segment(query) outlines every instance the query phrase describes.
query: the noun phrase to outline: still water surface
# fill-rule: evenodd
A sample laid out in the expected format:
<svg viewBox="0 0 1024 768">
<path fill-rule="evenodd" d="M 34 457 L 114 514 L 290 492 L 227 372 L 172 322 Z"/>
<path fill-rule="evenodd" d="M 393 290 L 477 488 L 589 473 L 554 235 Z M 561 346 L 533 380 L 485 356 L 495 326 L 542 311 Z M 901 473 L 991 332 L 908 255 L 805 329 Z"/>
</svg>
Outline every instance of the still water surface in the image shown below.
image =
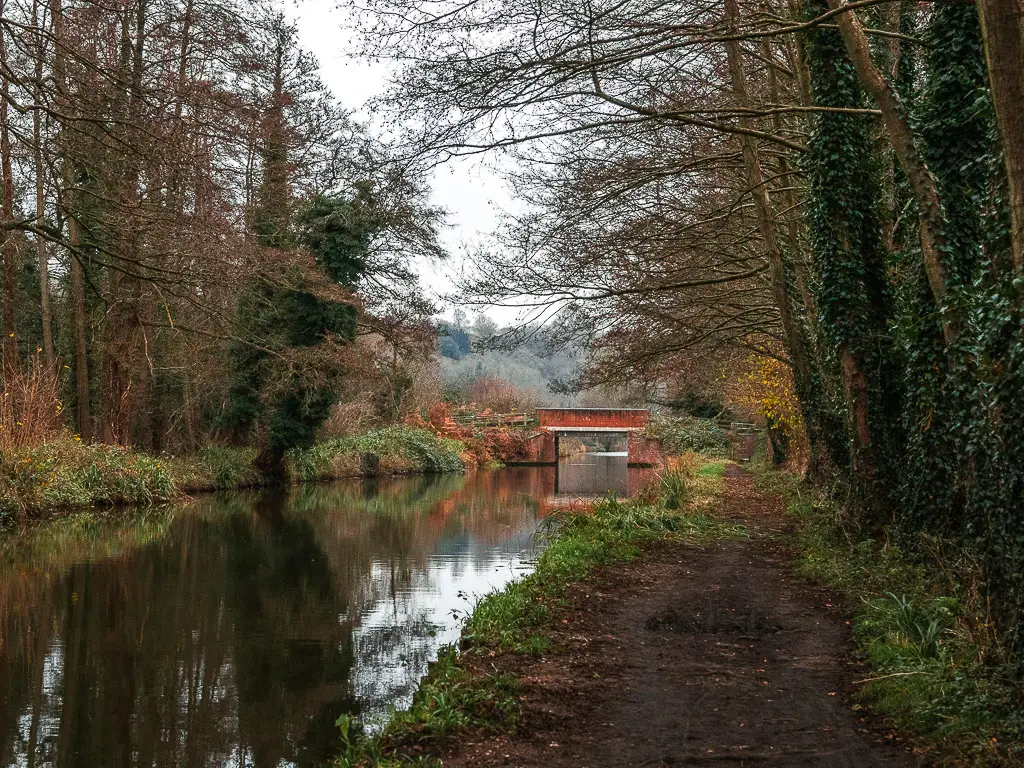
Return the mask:
<svg viewBox="0 0 1024 768">
<path fill-rule="evenodd" d="M 536 553 L 534 535 L 543 516 L 562 499 L 634 491 L 643 481 L 643 471 L 626 470 L 624 455 L 567 458 L 556 468 L 511 468 L 478 474 L 340 483 L 280 491 L 219 493 L 121 522 L 64 522 L 0 544 L 0 767 L 38 768 L 253 766 L 313 766 L 330 759 L 337 749 L 336 718 L 345 712 L 380 723 L 392 708 L 405 706 L 440 645 L 457 640 L 460 619 L 475 598 L 529 571 Z"/>
</svg>

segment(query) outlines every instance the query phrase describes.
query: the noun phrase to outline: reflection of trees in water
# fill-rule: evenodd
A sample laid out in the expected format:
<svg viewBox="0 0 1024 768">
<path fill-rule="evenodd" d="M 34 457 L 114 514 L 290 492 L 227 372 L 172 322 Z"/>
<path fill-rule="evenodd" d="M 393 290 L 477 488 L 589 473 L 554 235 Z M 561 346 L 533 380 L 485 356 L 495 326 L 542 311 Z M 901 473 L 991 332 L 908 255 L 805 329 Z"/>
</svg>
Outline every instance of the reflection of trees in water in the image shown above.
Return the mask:
<svg viewBox="0 0 1024 768">
<path fill-rule="evenodd" d="M 63 606 L 54 645 L 38 643 L 31 653 L 4 652 L 2 670 L 23 669 L 19 677 L 33 688 L 32 716 L 49 723 L 45 750 L 37 736 L 35 753 L 53 765 L 221 765 L 235 755 L 240 742 L 252 766 L 271 766 L 296 757 L 306 724 L 325 710 L 340 711 L 353 705 L 346 692 L 351 653 L 348 628 L 338 622 L 346 607 L 306 520 L 275 514 L 272 506 L 254 515 L 229 515 L 211 523 L 198 516 L 182 516 L 175 524 L 172 539 L 105 562 L 77 566 L 55 587 L 52 604 Z M 39 670 L 48 649 L 62 661 L 61 678 L 42 696 L 46 680 Z M 23 746 L 5 747 L 5 764 L 29 764 L 30 737 Z M 26 697 L 4 696 L 3 722 L 13 724 Z M 46 628 L 38 625 L 32 632 L 41 636 Z"/>
<path fill-rule="evenodd" d="M 335 717 L 406 693 L 436 648 L 438 631 L 450 626 L 428 599 L 440 574 L 449 582 L 493 561 L 496 551 L 484 542 L 506 542 L 509 552 L 524 546 L 519 532 L 532 529 L 533 503 L 484 474 L 475 478 L 411 479 L 387 483 L 306 487 L 290 494 L 225 494 L 203 498 L 151 536 L 137 535 L 140 546 L 97 547 L 93 560 L 79 551 L 44 554 L 30 567 L 12 560 L 0 563 L 0 728 L 0 766 L 172 766 L 313 764 L 330 756 L 336 746 Z M 111 528 L 111 536 L 124 538 L 123 530 Z M 426 567 L 433 557 L 444 567 Z"/>
<path fill-rule="evenodd" d="M 441 643 L 454 640 L 458 633 L 450 612 L 459 590 L 477 587 L 487 592 L 497 566 L 531 547 L 537 500 L 526 492 L 534 472 L 517 470 L 499 473 L 485 473 L 469 478 L 455 477 L 441 487 L 427 478 L 407 478 L 369 482 L 347 488 L 345 500 L 339 499 L 337 488 L 310 487 L 300 492 L 299 498 L 328 495 L 343 511 L 314 515 L 314 523 L 335 572 L 342 573 L 354 562 L 372 562 L 369 574 L 360 567 L 349 588 L 355 662 L 350 679 L 352 692 L 370 720 L 381 718 L 392 703 L 406 703 Z M 310 506 L 321 512 L 330 507 L 321 501 Z M 359 549 L 361 557 L 350 556 Z"/>
</svg>

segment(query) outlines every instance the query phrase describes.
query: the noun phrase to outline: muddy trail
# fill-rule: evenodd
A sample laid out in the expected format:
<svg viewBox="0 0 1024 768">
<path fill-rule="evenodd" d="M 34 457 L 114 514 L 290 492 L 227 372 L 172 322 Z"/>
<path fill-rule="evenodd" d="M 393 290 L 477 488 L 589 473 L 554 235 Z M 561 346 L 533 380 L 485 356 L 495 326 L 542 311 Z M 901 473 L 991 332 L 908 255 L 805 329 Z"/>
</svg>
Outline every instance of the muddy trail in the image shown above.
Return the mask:
<svg viewBox="0 0 1024 768">
<path fill-rule="evenodd" d="M 684 766 L 827 766 L 831 768 L 926 765 L 925 759 L 912 754 L 893 734 L 879 730 L 857 713 L 850 694 L 867 672 L 852 659 L 847 622 L 827 592 L 807 585 L 788 571 L 792 555 L 770 535 L 786 525 L 779 502 L 756 493 L 751 477 L 731 466 L 718 514 L 747 524 L 751 537 L 699 548 L 659 542 L 634 563 L 604 569 L 571 593 L 572 610 L 563 614 L 553 638 L 555 651 L 541 658 L 502 656 L 487 660 L 487 671 L 513 672 L 521 681 L 524 722 L 514 735 L 469 739 L 444 758 L 444 766 L 571 766 L 575 768 Z"/>
</svg>

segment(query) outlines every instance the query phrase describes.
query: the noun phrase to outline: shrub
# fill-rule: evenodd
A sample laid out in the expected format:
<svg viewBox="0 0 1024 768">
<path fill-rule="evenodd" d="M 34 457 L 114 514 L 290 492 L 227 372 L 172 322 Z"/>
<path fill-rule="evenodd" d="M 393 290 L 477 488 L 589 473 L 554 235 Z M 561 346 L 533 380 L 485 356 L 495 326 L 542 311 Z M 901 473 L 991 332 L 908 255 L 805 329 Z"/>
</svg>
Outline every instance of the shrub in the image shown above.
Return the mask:
<svg viewBox="0 0 1024 768">
<path fill-rule="evenodd" d="M 679 418 L 659 418 L 652 421 L 648 427 L 646 435 L 661 440 L 663 453 L 670 456 L 691 452 L 700 453 L 712 456 L 727 457 L 731 450 L 726 432 L 712 420 L 693 417 L 681 417 Z"/>
<path fill-rule="evenodd" d="M 60 398 L 60 382 L 54 366 L 47 366 L 38 354 L 22 368 L 4 375 L 3 389 L 0 393 L 0 450 L 9 451 L 40 444 L 46 441 L 59 439 L 63 429 L 63 408 Z"/>
</svg>

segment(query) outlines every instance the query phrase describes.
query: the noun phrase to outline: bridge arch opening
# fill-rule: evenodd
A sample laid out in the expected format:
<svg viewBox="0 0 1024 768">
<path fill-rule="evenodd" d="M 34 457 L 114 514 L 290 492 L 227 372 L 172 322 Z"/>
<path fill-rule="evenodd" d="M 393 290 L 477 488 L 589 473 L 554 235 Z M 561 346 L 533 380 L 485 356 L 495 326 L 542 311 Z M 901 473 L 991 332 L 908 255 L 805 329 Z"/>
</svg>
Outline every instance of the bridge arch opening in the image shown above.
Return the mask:
<svg viewBox="0 0 1024 768">
<path fill-rule="evenodd" d="M 536 410 L 537 429 L 530 439 L 530 461 L 525 463 L 558 465 L 560 439 L 566 436 L 583 435 L 597 435 L 620 436 L 625 438 L 627 462 L 629 466 L 654 466 L 661 463 L 661 448 L 659 440 L 646 436 L 645 431 L 650 421 L 649 409 L 623 408 L 541 408 Z"/>
</svg>

